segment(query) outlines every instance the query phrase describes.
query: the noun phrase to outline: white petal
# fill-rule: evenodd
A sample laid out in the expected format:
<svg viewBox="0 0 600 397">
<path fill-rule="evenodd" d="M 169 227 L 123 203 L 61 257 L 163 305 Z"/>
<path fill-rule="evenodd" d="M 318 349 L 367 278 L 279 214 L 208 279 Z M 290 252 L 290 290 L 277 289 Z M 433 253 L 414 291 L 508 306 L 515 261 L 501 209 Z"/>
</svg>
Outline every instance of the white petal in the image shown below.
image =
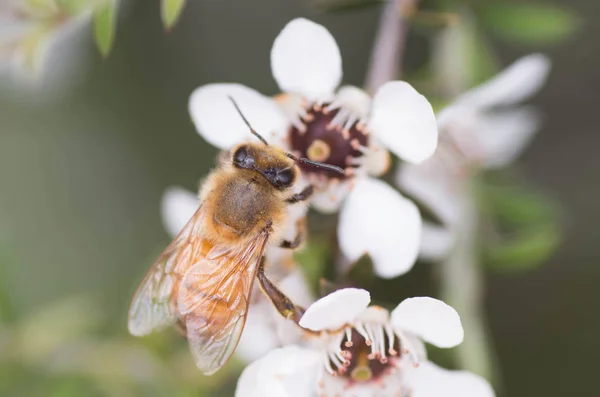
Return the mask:
<svg viewBox="0 0 600 397">
<path fill-rule="evenodd" d="M 274 41 L 271 53 L 271 68 L 274 77 L 282 91 L 302 94 L 310 100 L 322 98 L 331 96 L 341 80 L 342 74 L 341 57 L 339 49 L 333 37 L 326 28 L 307 19 L 297 18 L 288 23 Z"/>
<path fill-rule="evenodd" d="M 323 330 L 337 330 L 345 325 L 353 322 L 368 306 L 370 302 L 370 295 L 368 291 L 362 289 L 352 288 L 345 288 L 334 292 L 318 300 L 309 307 L 300 320 L 299 325 L 310 330 L 318 331 Z"/>
<path fill-rule="evenodd" d="M 200 203 L 196 194 L 179 187 L 169 187 L 163 195 L 161 205 L 161 213 L 164 226 L 170 236 L 174 237 L 179 233 L 192 217 L 198 208 Z"/>
<path fill-rule="evenodd" d="M 467 371 L 451 371 L 440 367 L 430 362 L 425 361 L 415 370 L 410 373 L 414 375 L 410 381 L 412 390 L 412 397 L 494 397 L 495 393 L 490 385 L 486 380 L 479 376 Z"/>
<path fill-rule="evenodd" d="M 245 362 L 252 362 L 262 357 L 279 346 L 279 340 L 273 326 L 273 315 L 276 314 L 272 304 L 264 299 L 260 299 L 259 301 L 250 305 L 248 311 L 246 322 L 240 340 L 236 349 L 236 355 Z"/>
<path fill-rule="evenodd" d="M 248 127 L 236 110 L 230 98 L 235 100 L 243 114 L 255 130 L 263 136 L 268 142 L 273 136 L 278 137 L 287 130 L 288 124 L 286 117 L 273 100 L 260 94 L 256 91 L 240 84 L 224 83 L 220 84 L 211 84 L 199 87 L 191 95 L 189 103 L 189 111 L 198 133 L 207 141 L 220 149 L 229 149 L 238 144 L 245 141 L 257 141 L 257 138 L 252 135 Z"/>
<path fill-rule="evenodd" d="M 404 332 L 408 332 L 418 336 L 427 342 L 442 348 L 449 348 L 457 345 L 461 343 L 464 337 L 464 333 L 458 313 L 450 306 L 439 300 L 428 297 L 418 297 L 416 298 L 409 298 L 400 303 L 393 311 L 391 315 L 391 323 L 395 328 Z"/>
<path fill-rule="evenodd" d="M 454 240 L 454 234 L 447 228 L 439 226 L 426 222 L 424 222 L 422 226 L 421 244 L 420 245 L 419 257 L 428 260 L 437 261 L 445 257 L 449 252 L 452 247 Z"/>
<path fill-rule="evenodd" d="M 455 102 L 481 109 L 489 107 L 514 104 L 526 100 L 540 90 L 547 80 L 551 65 L 550 61 L 545 55 L 539 54 L 530 54 L 518 60 L 487 82 L 467 92 L 459 97 Z"/>
<path fill-rule="evenodd" d="M 309 397 L 316 394 L 316 383 L 319 359 L 319 353 L 294 346 L 290 346 L 274 350 L 262 358 L 249 365 L 243 372 L 238 381 L 235 397 Z"/>
<path fill-rule="evenodd" d="M 396 182 L 400 189 L 404 191 L 414 198 L 420 203 L 425 204 L 437 216 L 445 223 L 449 225 L 455 225 L 460 219 L 460 207 L 459 196 L 456 191 L 460 187 L 455 183 L 455 179 L 437 158 L 436 155 L 422 164 L 418 165 L 406 164 L 402 164 L 398 169 L 396 176 Z"/>
<path fill-rule="evenodd" d="M 389 152 L 384 148 L 384 146 L 373 141 L 370 147 L 371 150 L 367 152 L 364 158 L 365 160 L 365 167 L 368 174 L 372 176 L 378 176 L 382 175 L 389 170 L 391 164 L 391 160 Z"/>
<path fill-rule="evenodd" d="M 302 270 L 299 267 L 290 272 L 290 274 L 283 278 L 278 284 L 279 288 L 295 303 L 306 307 L 314 301 L 312 294 Z"/>
<path fill-rule="evenodd" d="M 387 324 L 389 321 L 389 311 L 379 306 L 371 306 L 367 308 L 357 317 L 356 321 L 360 322 L 371 323 Z"/>
<path fill-rule="evenodd" d="M 401 81 L 392 81 L 381 86 L 374 96 L 368 128 L 388 149 L 404 160 L 415 163 L 419 163 L 431 156 L 437 147 L 438 132 L 434 112 L 428 100 L 420 94 L 408 83 Z"/>
<path fill-rule="evenodd" d="M 332 106 L 338 105 L 348 110 L 356 117 L 360 120 L 366 121 L 370 110 L 372 101 L 369 95 L 363 90 L 354 86 L 347 85 L 342 87 L 337 91 L 334 102 Z"/>
<path fill-rule="evenodd" d="M 316 191 L 311 198 L 310 203 L 311 207 L 322 213 L 333 213 L 338 211 L 343 202 L 351 191 L 352 187 L 350 181 L 344 181 L 333 184 L 326 182 L 324 186 L 319 187 L 317 183 Z"/>
<path fill-rule="evenodd" d="M 411 269 L 417 257 L 418 253 L 421 230 L 421 219 L 419 211 L 413 202 L 405 198 L 384 182 L 370 178 L 357 178 L 355 187 L 348 197 L 341 211 L 338 226 L 338 238 L 341 251 L 351 262 L 355 261 L 365 254 L 369 254 L 373 261 L 375 273 L 383 278 L 392 278 L 405 273 Z"/>
<path fill-rule="evenodd" d="M 476 132 L 480 147 L 482 152 L 481 159 L 484 166 L 492 168 L 502 167 L 514 161 L 517 156 L 526 148 L 531 141 L 540 124 L 540 118 L 538 113 L 532 108 L 522 108 L 499 112 L 485 114 L 481 116 L 481 129 Z"/>
</svg>

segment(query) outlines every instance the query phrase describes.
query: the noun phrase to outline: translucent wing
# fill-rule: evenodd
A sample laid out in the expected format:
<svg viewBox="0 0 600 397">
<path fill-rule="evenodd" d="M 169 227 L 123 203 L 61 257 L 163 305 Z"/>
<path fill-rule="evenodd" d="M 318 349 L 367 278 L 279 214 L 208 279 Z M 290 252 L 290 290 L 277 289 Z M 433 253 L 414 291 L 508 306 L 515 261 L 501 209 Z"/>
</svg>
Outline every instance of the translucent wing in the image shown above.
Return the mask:
<svg viewBox="0 0 600 397">
<path fill-rule="evenodd" d="M 201 230 L 203 214 L 201 206 L 193 216 L 188 223 L 159 257 L 148 272 L 134 295 L 129 312 L 128 330 L 132 335 L 139 336 L 148 334 L 155 330 L 162 328 L 176 321 L 178 317 L 176 301 L 178 287 L 183 276 L 192 265 L 204 257 L 206 249 Z"/>
<path fill-rule="evenodd" d="M 192 266 L 185 275 L 180 285 L 177 304 L 179 313 L 184 317 L 190 349 L 197 365 L 205 375 L 209 375 L 215 372 L 225 364 L 235 350 L 245 323 L 252 287 L 269 235 L 269 230 L 265 229 L 241 249 L 229 252 L 215 248 L 211 252 L 217 252 L 219 256 L 210 255 Z"/>
</svg>

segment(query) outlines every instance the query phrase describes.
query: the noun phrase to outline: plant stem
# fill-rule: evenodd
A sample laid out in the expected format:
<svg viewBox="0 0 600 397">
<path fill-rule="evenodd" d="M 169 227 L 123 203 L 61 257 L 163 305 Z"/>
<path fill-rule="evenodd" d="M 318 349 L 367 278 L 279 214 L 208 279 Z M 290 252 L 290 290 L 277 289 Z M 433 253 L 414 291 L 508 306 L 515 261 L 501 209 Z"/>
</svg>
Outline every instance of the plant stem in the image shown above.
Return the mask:
<svg viewBox="0 0 600 397">
<path fill-rule="evenodd" d="M 415 6 L 418 0 L 388 0 L 383 7 L 381 12 L 379 25 L 376 34 L 367 72 L 365 84 L 366 90 L 372 94 L 385 82 L 397 79 L 401 75 L 402 57 L 405 49 L 406 33 L 407 29 L 405 21 L 405 15 L 409 13 Z"/>
<path fill-rule="evenodd" d="M 461 217 L 455 231 L 455 246 L 449 256 L 441 266 L 441 294 L 444 301 L 455 308 L 460 315 L 465 333 L 465 337 L 463 343 L 457 347 L 459 366 L 478 374 L 496 384 L 500 375 L 497 368 L 495 356 L 486 323 L 483 305 L 483 277 L 479 261 L 478 240 L 478 208 L 472 184 L 474 180 L 468 182 L 462 192 L 460 213 Z"/>
</svg>

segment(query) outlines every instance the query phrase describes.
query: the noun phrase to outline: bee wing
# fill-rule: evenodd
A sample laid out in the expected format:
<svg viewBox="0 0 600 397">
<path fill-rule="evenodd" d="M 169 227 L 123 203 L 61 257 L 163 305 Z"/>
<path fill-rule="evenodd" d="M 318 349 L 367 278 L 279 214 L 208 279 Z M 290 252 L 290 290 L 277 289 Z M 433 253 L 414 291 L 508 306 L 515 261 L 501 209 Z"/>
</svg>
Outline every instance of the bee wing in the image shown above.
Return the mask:
<svg viewBox="0 0 600 397">
<path fill-rule="evenodd" d="M 245 322 L 253 284 L 258 267 L 262 259 L 269 234 L 268 230 L 263 230 L 260 234 L 244 247 L 238 251 L 224 255 L 219 258 L 205 258 L 191 267 L 184 277 L 179 290 L 178 299 L 178 311 L 184 316 L 188 340 L 192 354 L 198 367 L 204 374 L 209 375 L 217 371 L 228 361 L 238 344 Z"/>
<path fill-rule="evenodd" d="M 153 331 L 164 327 L 174 322 L 178 317 L 175 299 L 179 283 L 186 271 L 201 258 L 203 241 L 201 233 L 201 228 L 203 213 L 201 206 L 187 224 L 160 256 L 152 266 L 144 278 L 133 297 L 129 312 L 128 329 L 131 334 L 137 336 L 147 335 Z"/>
</svg>

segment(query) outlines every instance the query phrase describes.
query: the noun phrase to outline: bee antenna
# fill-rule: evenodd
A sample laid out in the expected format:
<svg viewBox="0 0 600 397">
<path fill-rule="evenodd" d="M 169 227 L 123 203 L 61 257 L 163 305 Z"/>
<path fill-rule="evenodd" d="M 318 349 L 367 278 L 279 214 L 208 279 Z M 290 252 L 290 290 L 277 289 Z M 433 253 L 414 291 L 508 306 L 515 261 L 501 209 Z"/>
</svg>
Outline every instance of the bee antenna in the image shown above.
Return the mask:
<svg viewBox="0 0 600 397">
<path fill-rule="evenodd" d="M 229 100 L 230 99 L 238 113 L 241 117 L 244 122 L 248 127 L 253 135 L 255 136 L 262 142 L 268 147 L 268 143 L 265 138 L 260 135 L 250 124 L 242 112 L 236 101 L 234 100 L 232 96 L 228 96 Z"/>
<path fill-rule="evenodd" d="M 306 158 L 299 158 L 289 153 L 285 153 L 287 157 L 299 163 L 304 164 L 310 165 L 315 167 L 331 171 L 341 174 L 345 174 L 344 170 L 337 166 L 320 162 L 313 161 Z"/>
</svg>

